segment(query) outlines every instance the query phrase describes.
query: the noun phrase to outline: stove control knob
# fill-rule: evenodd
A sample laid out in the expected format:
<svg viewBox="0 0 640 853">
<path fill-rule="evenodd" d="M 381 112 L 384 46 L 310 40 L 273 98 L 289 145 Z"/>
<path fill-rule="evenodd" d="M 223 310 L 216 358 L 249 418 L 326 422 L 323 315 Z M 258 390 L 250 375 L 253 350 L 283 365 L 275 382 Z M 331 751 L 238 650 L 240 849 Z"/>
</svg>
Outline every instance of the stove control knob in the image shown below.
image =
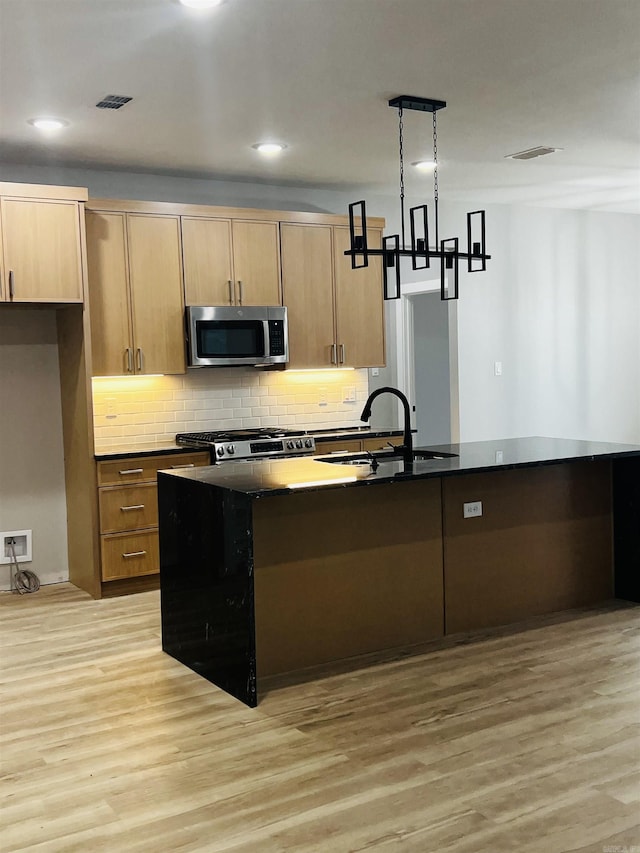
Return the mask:
<svg viewBox="0 0 640 853">
<path fill-rule="evenodd" d="M 290 450 L 294 449 L 295 446 L 293 441 L 289 440 L 286 443 L 286 448 Z"/>
<path fill-rule="evenodd" d="M 303 447 L 303 443 L 301 439 L 297 439 L 295 442 L 295 444 L 296 448 L 300 449 Z"/>
<path fill-rule="evenodd" d="M 222 457 L 224 454 L 224 448 L 222 447 L 218 447 L 216 450 L 216 452 L 217 456 Z"/>
<path fill-rule="evenodd" d="M 233 455 L 235 452 L 235 447 L 233 444 L 229 444 L 226 448 L 228 454 Z"/>
<path fill-rule="evenodd" d="M 313 440 L 309 438 L 307 438 L 304 443 L 306 448 L 312 448 L 313 446 Z"/>
</svg>

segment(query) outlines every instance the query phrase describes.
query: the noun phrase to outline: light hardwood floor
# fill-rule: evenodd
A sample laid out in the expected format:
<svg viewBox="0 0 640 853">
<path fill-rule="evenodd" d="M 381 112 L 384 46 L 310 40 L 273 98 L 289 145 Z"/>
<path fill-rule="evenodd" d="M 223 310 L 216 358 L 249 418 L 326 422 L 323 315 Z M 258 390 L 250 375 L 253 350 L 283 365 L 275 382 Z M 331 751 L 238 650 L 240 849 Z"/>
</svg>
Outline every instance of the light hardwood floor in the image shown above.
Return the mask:
<svg viewBox="0 0 640 853">
<path fill-rule="evenodd" d="M 640 678 L 640 607 L 617 605 L 535 621 L 522 631 L 504 630 L 428 646 L 418 655 L 397 655 L 298 684 L 291 678 L 271 682 L 257 709 L 250 710 L 161 652 L 158 592 L 94 601 L 70 585 L 57 585 L 31 595 L 0 594 L 2 828 L 0 850 L 40 852 L 221 851 L 327 853 L 403 851 L 465 853 L 601 853 L 640 850 Z"/>
</svg>

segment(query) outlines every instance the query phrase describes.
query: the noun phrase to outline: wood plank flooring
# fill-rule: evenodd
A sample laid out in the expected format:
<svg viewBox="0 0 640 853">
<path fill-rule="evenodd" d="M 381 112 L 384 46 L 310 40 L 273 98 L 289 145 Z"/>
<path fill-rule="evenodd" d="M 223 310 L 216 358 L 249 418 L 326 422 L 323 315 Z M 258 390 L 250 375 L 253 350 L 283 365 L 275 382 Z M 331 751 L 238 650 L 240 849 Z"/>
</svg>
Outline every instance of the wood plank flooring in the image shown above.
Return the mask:
<svg viewBox="0 0 640 853">
<path fill-rule="evenodd" d="M 640 606 L 617 604 L 534 621 L 518 631 L 507 629 L 429 644 L 418 654 L 397 654 L 315 674 L 304 684 L 291 677 L 270 681 L 257 709 L 248 709 L 161 652 L 158 592 L 94 601 L 71 585 L 55 585 L 31 595 L 0 594 L 0 773 L 2 797 L 0 851 L 61 852 L 238 853 L 346 853 L 352 851 L 431 853 L 569 853 L 640 852 Z"/>
</svg>

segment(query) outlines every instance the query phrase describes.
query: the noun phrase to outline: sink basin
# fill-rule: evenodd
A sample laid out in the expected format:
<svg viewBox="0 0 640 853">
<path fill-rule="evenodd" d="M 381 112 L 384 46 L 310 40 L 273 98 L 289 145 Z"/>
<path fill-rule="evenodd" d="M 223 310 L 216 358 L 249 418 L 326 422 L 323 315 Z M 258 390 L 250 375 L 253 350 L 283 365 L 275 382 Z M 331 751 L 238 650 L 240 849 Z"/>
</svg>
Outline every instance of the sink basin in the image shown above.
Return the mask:
<svg viewBox="0 0 640 853">
<path fill-rule="evenodd" d="M 316 461 L 326 462 L 343 465 L 369 465 L 373 462 L 381 463 L 389 461 L 394 462 L 405 460 L 402 453 L 390 451 L 375 451 L 371 453 L 366 453 L 358 452 L 354 453 L 336 454 L 320 457 L 315 457 Z M 413 458 L 414 462 L 444 459 L 457 457 L 457 454 L 424 450 L 417 450 L 413 452 Z"/>
</svg>

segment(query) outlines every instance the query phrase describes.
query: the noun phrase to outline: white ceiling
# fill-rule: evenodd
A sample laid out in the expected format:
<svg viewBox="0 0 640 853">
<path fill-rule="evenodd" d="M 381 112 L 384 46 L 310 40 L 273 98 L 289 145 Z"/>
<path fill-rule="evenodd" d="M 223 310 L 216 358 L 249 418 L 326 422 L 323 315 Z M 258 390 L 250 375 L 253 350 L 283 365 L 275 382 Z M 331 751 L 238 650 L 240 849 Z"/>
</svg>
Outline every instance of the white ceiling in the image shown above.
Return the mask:
<svg viewBox="0 0 640 853">
<path fill-rule="evenodd" d="M 397 113 L 386 105 L 389 98 L 402 93 L 445 100 L 449 106 L 437 114 L 441 192 L 453 197 L 640 213 L 640 0 L 229 0 L 209 14 L 193 13 L 172 0 L 0 0 L 0 163 L 57 164 L 312 186 L 398 193 Z M 405 113 L 406 161 L 428 157 L 431 151 L 431 114 Z M 26 120 L 45 113 L 69 120 L 69 128 L 46 140 Z M 540 145 L 559 147 L 565 150 L 528 162 L 505 160 L 503 155 Z M 289 147 L 277 160 L 264 160 L 250 146 L 261 140 L 283 140 Z M 118 112 L 94 108 L 105 94 L 128 95 L 134 100 Z M 432 181 L 408 169 L 407 194 L 423 194 Z"/>
</svg>

